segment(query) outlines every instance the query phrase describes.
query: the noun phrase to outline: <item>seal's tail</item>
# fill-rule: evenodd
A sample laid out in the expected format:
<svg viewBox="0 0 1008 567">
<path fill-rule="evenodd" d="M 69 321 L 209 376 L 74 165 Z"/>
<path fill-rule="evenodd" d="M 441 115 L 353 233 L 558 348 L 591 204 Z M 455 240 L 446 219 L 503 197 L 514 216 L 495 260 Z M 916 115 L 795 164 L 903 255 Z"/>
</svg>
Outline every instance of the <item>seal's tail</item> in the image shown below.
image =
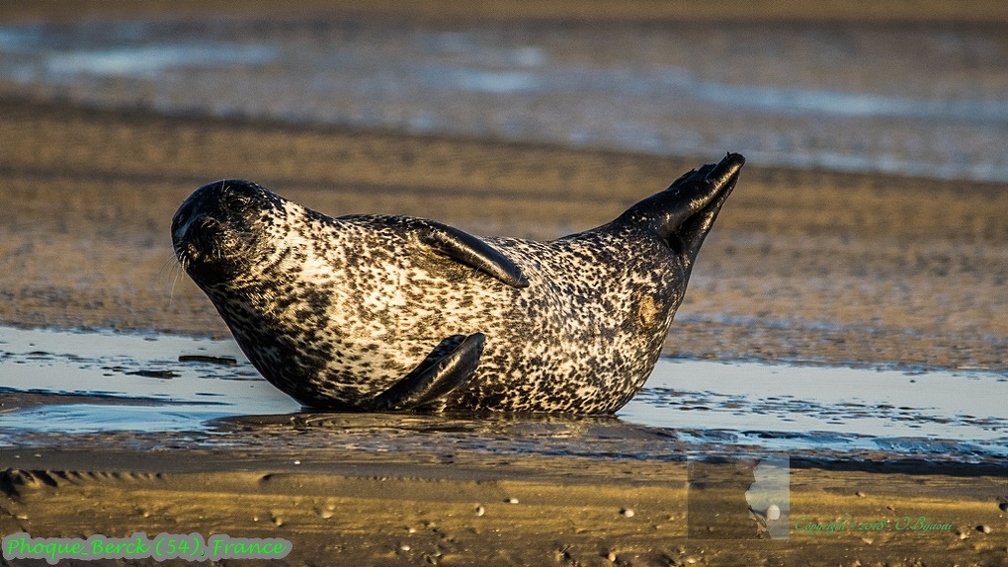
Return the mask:
<svg viewBox="0 0 1008 567">
<path fill-rule="evenodd" d="M 617 221 L 644 227 L 655 233 L 686 260 L 686 266 L 691 267 L 693 261 L 723 204 L 734 187 L 745 160 L 742 155 L 730 153 L 718 163 L 705 165 L 698 170 L 692 170 L 675 181 L 669 188 L 634 205 L 619 217 Z"/>
</svg>

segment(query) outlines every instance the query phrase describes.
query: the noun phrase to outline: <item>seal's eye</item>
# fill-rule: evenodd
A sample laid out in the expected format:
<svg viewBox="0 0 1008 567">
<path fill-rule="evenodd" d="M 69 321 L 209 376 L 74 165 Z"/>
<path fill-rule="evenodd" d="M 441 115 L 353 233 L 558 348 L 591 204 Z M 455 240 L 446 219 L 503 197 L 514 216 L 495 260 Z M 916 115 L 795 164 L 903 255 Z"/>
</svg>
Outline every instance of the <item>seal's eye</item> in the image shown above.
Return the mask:
<svg viewBox="0 0 1008 567">
<path fill-rule="evenodd" d="M 242 192 L 231 190 L 222 193 L 220 203 L 223 210 L 229 212 L 242 213 L 251 208 L 253 201 L 252 197 Z"/>
</svg>

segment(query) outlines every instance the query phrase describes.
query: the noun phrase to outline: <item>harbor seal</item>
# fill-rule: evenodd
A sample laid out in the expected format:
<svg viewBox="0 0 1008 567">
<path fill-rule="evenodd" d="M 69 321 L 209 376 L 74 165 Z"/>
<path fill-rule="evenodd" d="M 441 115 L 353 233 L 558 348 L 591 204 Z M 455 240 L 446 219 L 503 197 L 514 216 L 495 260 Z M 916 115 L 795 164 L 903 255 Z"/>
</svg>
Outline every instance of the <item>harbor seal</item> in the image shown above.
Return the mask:
<svg viewBox="0 0 1008 567">
<path fill-rule="evenodd" d="M 545 242 L 499 237 L 480 238 L 435 221 L 402 216 L 372 215 L 327 216 L 287 200 L 252 182 L 226 179 L 200 187 L 183 202 L 172 220 L 173 248 L 185 272 L 206 293 L 254 366 L 270 383 L 307 407 L 351 411 L 446 410 L 483 410 L 609 414 L 620 408 L 641 388 L 656 363 L 674 315 L 683 298 L 697 252 L 736 181 L 745 158 L 730 153 L 721 161 L 684 174 L 667 189 L 632 206 L 612 222 L 591 230 Z"/>
</svg>

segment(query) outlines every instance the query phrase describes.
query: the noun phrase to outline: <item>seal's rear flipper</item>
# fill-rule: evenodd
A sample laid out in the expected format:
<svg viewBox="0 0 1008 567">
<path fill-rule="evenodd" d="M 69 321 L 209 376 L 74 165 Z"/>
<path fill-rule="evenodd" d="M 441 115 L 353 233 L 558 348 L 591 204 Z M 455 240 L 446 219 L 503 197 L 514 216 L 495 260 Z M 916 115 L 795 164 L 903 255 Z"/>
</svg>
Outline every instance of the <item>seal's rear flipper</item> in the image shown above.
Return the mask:
<svg viewBox="0 0 1008 567">
<path fill-rule="evenodd" d="M 699 169 L 688 172 L 672 183 L 669 188 L 637 203 L 631 207 L 618 218 L 617 222 L 630 223 L 647 227 L 657 232 L 661 237 L 666 238 L 678 232 L 683 224 L 694 215 L 705 209 L 715 201 L 722 201 L 734 186 L 745 160 L 741 154 L 729 154 L 717 164 L 707 164 Z"/>
<path fill-rule="evenodd" d="M 710 183 L 713 188 L 717 188 L 712 197 L 699 211 L 682 221 L 674 232 L 667 237 L 671 245 L 676 248 L 683 259 L 687 270 L 690 270 L 702 244 L 710 231 L 719 212 L 733 189 L 738 177 L 739 170 L 744 162 L 742 156 L 736 154 L 738 159 L 731 163 L 732 154 L 715 167 L 704 166 L 711 169 L 705 173 L 705 182 Z"/>
<path fill-rule="evenodd" d="M 686 267 L 690 268 L 703 241 L 709 231 L 721 207 L 734 187 L 745 160 L 741 154 L 729 154 L 717 164 L 708 164 L 697 170 L 693 170 L 680 177 L 666 190 L 641 201 L 626 211 L 615 221 L 643 227 L 657 234 L 683 257 Z"/>
<path fill-rule="evenodd" d="M 441 342 L 416 368 L 395 384 L 368 403 L 360 405 L 360 409 L 367 411 L 394 411 L 416 409 L 431 403 L 452 391 L 473 375 L 475 371 L 482 353 L 485 337 L 481 332 L 468 336 L 454 335 Z"/>
<path fill-rule="evenodd" d="M 457 261 L 475 268 L 500 280 L 513 287 L 523 288 L 529 285 L 521 269 L 499 251 L 481 239 L 456 228 L 431 221 L 425 221 L 422 227 L 418 229 L 421 242 Z"/>
</svg>

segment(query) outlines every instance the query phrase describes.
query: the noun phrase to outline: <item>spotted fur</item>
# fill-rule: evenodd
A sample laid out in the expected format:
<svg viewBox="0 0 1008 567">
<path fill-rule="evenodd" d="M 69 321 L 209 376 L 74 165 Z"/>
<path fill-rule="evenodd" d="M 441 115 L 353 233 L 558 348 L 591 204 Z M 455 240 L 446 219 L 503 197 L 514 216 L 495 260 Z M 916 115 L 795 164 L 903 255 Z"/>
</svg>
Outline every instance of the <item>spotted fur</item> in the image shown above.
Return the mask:
<svg viewBox="0 0 1008 567">
<path fill-rule="evenodd" d="M 449 336 L 485 334 L 483 351 L 473 375 L 437 401 L 439 409 L 599 413 L 614 413 L 640 389 L 653 368 L 685 289 L 697 250 L 734 183 L 744 160 L 732 153 L 720 163 L 686 174 L 667 190 L 635 205 L 612 223 L 545 243 L 504 237 L 481 239 L 521 270 L 523 286 L 489 274 L 475 264 L 450 257 L 422 237 L 438 224 L 426 220 L 399 216 L 357 215 L 333 218 L 292 203 L 253 183 L 235 180 L 218 181 L 197 190 L 181 206 L 173 221 L 173 243 L 184 269 L 207 294 L 253 364 L 273 385 L 307 406 L 356 410 L 404 377 Z"/>
</svg>

